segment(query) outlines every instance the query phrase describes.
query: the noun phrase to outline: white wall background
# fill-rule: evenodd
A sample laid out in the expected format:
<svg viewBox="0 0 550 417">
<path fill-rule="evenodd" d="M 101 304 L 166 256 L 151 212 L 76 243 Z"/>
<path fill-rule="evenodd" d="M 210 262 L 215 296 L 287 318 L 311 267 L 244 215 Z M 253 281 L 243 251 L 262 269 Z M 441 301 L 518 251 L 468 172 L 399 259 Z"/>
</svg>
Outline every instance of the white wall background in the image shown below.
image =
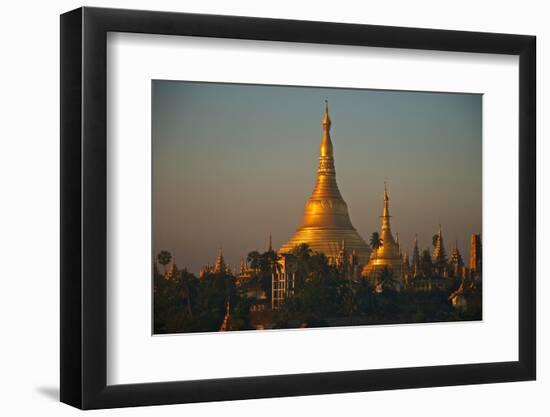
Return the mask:
<svg viewBox="0 0 550 417">
<path fill-rule="evenodd" d="M 0 409 L 2 415 L 74 415 L 78 411 L 58 402 L 59 274 L 59 14 L 82 5 L 76 1 L 62 0 L 55 2 L 6 2 L 2 8 L 0 45 L 2 50 L 0 101 L 0 188 L 2 195 L 0 206 L 0 256 L 1 266 L 0 315 L 2 336 L 0 346 Z M 99 415 L 212 415 L 296 415 L 305 413 L 326 416 L 344 413 L 355 415 L 371 414 L 421 416 L 501 415 L 547 415 L 550 409 L 546 396 L 550 389 L 550 367 L 548 358 L 550 331 L 546 323 L 550 310 L 542 295 L 550 292 L 550 286 L 540 265 L 547 265 L 543 256 L 550 248 L 550 222 L 541 213 L 550 210 L 550 192 L 542 190 L 550 175 L 550 168 L 541 165 L 550 158 L 550 148 L 542 139 L 548 131 L 548 122 L 543 118 L 550 93 L 550 84 L 543 73 L 549 74 L 550 34 L 545 1 L 477 1 L 465 0 L 446 4 L 440 1 L 293 1 L 282 0 L 262 2 L 252 0 L 150 1 L 143 0 L 99 1 L 88 0 L 85 5 L 191 12 L 242 15 L 436 28 L 533 34 L 538 36 L 538 194 L 539 226 L 538 381 L 534 382 L 291 398 L 99 411 Z"/>
</svg>

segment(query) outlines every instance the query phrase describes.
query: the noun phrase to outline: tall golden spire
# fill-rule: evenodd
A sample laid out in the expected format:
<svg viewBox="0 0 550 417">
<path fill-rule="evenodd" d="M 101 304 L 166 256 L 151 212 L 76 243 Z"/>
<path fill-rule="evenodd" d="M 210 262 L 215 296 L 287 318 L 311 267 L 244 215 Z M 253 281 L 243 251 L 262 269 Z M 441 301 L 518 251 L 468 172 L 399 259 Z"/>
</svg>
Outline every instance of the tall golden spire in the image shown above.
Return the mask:
<svg viewBox="0 0 550 417">
<path fill-rule="evenodd" d="M 382 245 L 378 251 L 377 257 L 386 258 L 390 259 L 399 256 L 399 249 L 398 245 L 395 241 L 391 232 L 390 219 L 391 218 L 389 208 L 389 198 L 387 190 L 387 185 L 384 181 L 383 209 L 381 217 L 381 222 L 380 237 L 382 241 Z"/>
<path fill-rule="evenodd" d="M 385 181 L 384 183 L 384 187 L 383 206 L 383 210 L 381 218 L 382 219 L 381 226 L 381 231 L 391 231 L 390 223 L 390 219 L 391 217 L 389 213 L 389 199 L 387 191 L 387 185 Z"/>
<path fill-rule="evenodd" d="M 331 120 L 328 111 L 328 103 L 327 101 L 325 112 L 322 119 L 323 133 L 320 148 L 320 154 L 315 187 L 305 209 L 303 226 L 310 227 L 340 227 L 353 228 L 349 216 L 347 206 L 341 195 L 337 185 L 336 178 L 333 147 L 330 135 Z"/>
<path fill-rule="evenodd" d="M 325 100 L 325 112 L 323 116 L 322 121 L 323 130 L 322 139 L 320 147 L 320 154 L 321 158 L 326 157 L 333 158 L 333 147 L 330 135 L 331 121 L 329 114 L 328 105 L 328 100 Z"/>
<path fill-rule="evenodd" d="M 320 153 L 316 183 L 312 194 L 306 204 L 304 212 L 303 222 L 292 238 L 279 249 L 280 253 L 289 252 L 297 245 L 307 242 L 313 251 L 321 252 L 330 258 L 336 259 L 339 253 L 337 242 L 346 241 L 346 245 L 351 252 L 355 249 L 359 257 L 359 261 L 363 264 L 367 262 L 370 251 L 369 247 L 353 227 L 349 215 L 347 205 L 343 199 L 337 185 L 334 160 L 334 151 L 330 131 L 332 123 L 329 113 L 328 102 L 325 100 L 325 109 L 322 119 L 322 135 L 320 147 Z"/>
</svg>

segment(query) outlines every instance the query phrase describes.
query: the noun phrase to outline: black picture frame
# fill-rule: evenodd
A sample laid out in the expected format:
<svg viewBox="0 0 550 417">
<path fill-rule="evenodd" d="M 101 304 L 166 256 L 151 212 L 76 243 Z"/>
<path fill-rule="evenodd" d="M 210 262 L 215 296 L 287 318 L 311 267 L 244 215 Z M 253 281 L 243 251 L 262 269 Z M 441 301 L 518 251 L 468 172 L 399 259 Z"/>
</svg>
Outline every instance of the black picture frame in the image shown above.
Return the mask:
<svg viewBox="0 0 550 417">
<path fill-rule="evenodd" d="M 89 409 L 275 397 L 533 380 L 536 376 L 536 59 L 536 38 L 531 36 L 334 23 L 162 12 L 94 8 L 84 7 L 61 15 L 61 354 L 61 401 L 79 408 Z M 121 385 L 107 386 L 107 318 L 106 251 L 107 237 L 106 48 L 108 32 L 122 32 L 345 45 L 518 55 L 519 62 L 519 361 L 506 362 L 333 372 Z"/>
</svg>

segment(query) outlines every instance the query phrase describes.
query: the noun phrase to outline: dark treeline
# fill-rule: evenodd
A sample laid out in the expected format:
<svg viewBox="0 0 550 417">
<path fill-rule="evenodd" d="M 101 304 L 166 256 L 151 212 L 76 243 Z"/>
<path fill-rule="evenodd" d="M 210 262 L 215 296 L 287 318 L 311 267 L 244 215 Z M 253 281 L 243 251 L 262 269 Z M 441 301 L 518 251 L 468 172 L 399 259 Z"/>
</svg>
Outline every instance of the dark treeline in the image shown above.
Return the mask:
<svg viewBox="0 0 550 417">
<path fill-rule="evenodd" d="M 420 292 L 406 286 L 397 292 L 397 284 L 398 280 L 389 269 L 385 268 L 375 281 L 364 277 L 358 280 L 344 279 L 344 272 L 337 267 L 330 264 L 327 257 L 319 253 L 312 253 L 307 245 L 301 245 L 293 251 L 299 262 L 296 290 L 293 296 L 288 298 L 281 309 L 274 315 L 275 327 L 282 328 L 292 327 L 297 324 L 318 327 L 333 325 L 411 323 L 434 322 L 481 319 L 481 304 L 465 311 L 454 309 L 449 299 L 449 294 L 460 286 L 461 282 L 458 278 L 438 278 L 444 280 L 451 280 L 449 289 L 444 290 L 434 289 L 428 292 Z M 423 256 L 423 275 L 418 278 L 438 279 L 433 272 L 434 268 L 428 251 L 428 256 Z M 382 283 L 385 290 L 380 293 L 375 291 L 376 282 Z"/>
<path fill-rule="evenodd" d="M 253 328 L 250 322 L 250 303 L 247 297 L 241 295 L 235 285 L 235 277 L 225 273 L 209 274 L 200 279 L 185 270 L 177 272 L 167 280 L 165 275 L 155 270 L 154 279 L 154 334 L 190 332 L 205 332 L 218 331 L 225 315 L 228 303 L 231 310 L 233 330 L 244 330 Z"/>
<path fill-rule="evenodd" d="M 460 278 L 439 278 L 450 281 L 450 289 L 441 290 L 436 288 L 426 292 L 418 291 L 410 286 L 405 286 L 398 292 L 394 284 L 397 280 L 390 270 L 383 270 L 377 281 L 383 281 L 384 292 L 375 292 L 376 282 L 365 278 L 357 280 L 346 278 L 344 272 L 330 263 L 323 253 L 313 253 L 306 244 L 296 247 L 292 253 L 297 258 L 298 264 L 294 294 L 288 297 L 281 308 L 271 313 L 272 328 L 315 327 L 342 325 L 407 323 L 434 322 L 481 319 L 481 293 L 479 289 L 479 305 L 475 304 L 466 310 L 455 309 L 449 299 L 449 294 L 460 286 Z M 228 309 L 231 316 L 231 330 L 243 330 L 254 329 L 251 318 L 251 306 L 261 301 L 251 296 L 250 288 L 260 289 L 264 294 L 264 304 L 269 305 L 271 297 L 271 274 L 277 263 L 277 255 L 275 251 L 260 252 L 252 251 L 247 258 L 252 277 L 246 285 L 237 285 L 237 277 L 227 272 L 205 274 L 201 279 L 185 270 L 178 271 L 167 268 L 168 261 L 160 255 L 156 258 L 165 269 L 164 274 L 155 268 L 154 279 L 154 334 L 170 333 L 219 331 Z M 438 279 L 435 275 L 429 251 L 425 251 L 421 257 L 422 278 Z"/>
</svg>

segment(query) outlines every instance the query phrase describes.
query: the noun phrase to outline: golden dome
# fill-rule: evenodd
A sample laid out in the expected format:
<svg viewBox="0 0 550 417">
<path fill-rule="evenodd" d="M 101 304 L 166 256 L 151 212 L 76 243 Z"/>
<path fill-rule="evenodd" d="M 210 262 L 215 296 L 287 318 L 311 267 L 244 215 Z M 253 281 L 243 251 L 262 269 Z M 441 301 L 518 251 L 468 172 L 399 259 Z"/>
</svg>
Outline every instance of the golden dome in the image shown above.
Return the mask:
<svg viewBox="0 0 550 417">
<path fill-rule="evenodd" d="M 341 242 L 345 241 L 346 248 L 351 251 L 355 250 L 362 265 L 366 263 L 370 252 L 370 248 L 354 228 L 349 217 L 348 208 L 340 193 L 336 181 L 334 162 L 333 147 L 330 135 L 331 120 L 329 115 L 328 102 L 322 120 L 323 131 L 320 149 L 320 155 L 317 173 L 317 180 L 313 192 L 305 206 L 304 215 L 302 224 L 288 242 L 279 249 L 280 253 L 290 252 L 296 246 L 302 243 L 307 243 L 313 251 L 321 252 L 333 260 L 338 256 Z"/>
</svg>

